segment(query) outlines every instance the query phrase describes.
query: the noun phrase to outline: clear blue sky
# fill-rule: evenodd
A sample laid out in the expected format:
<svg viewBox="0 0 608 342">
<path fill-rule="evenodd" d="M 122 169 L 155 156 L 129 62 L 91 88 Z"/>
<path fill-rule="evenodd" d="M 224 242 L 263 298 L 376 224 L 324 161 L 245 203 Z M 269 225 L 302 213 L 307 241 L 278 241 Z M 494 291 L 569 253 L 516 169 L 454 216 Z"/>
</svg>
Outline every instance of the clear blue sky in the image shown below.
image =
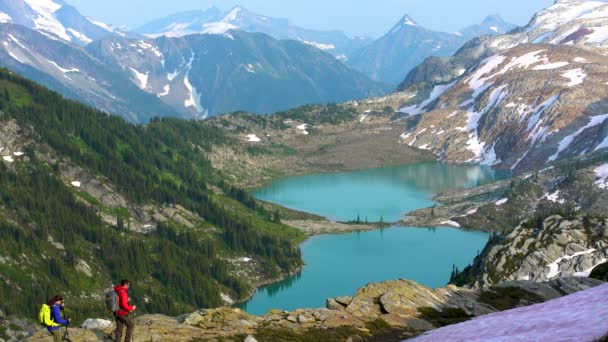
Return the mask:
<svg viewBox="0 0 608 342">
<path fill-rule="evenodd" d="M 213 6 L 226 10 L 236 5 L 242 5 L 250 10 L 267 16 L 288 18 L 299 26 L 315 29 L 339 29 L 351 35 L 361 35 L 380 36 L 390 29 L 404 14 L 408 14 L 421 24 L 434 30 L 453 31 L 465 26 L 482 21 L 487 14 L 499 14 L 508 21 L 520 25 L 525 24 L 535 12 L 552 4 L 554 0 L 170 0 L 64 0 L 79 9 L 83 14 L 94 17 L 115 25 L 125 25 L 135 28 L 151 20 L 180 11 L 206 8 Z"/>
</svg>

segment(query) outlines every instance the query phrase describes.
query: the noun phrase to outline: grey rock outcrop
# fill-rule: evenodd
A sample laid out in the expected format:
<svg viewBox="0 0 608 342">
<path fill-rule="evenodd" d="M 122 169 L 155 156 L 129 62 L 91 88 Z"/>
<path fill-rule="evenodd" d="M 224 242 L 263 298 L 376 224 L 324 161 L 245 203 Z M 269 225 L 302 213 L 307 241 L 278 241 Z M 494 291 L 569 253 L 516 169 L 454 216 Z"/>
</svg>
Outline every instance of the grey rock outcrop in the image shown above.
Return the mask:
<svg viewBox="0 0 608 342">
<path fill-rule="evenodd" d="M 606 227 L 606 223 L 599 219 L 588 217 L 583 217 L 575 219 L 567 219 L 557 215 L 546 218 L 540 227 L 528 224 L 523 224 L 485 250 L 475 261 L 472 266 L 464 271 L 472 280 L 468 284 L 475 287 L 492 285 L 509 280 L 528 280 L 539 282 L 571 276 L 587 277 L 595 266 L 608 261 L 608 239 L 602 234 Z"/>
</svg>

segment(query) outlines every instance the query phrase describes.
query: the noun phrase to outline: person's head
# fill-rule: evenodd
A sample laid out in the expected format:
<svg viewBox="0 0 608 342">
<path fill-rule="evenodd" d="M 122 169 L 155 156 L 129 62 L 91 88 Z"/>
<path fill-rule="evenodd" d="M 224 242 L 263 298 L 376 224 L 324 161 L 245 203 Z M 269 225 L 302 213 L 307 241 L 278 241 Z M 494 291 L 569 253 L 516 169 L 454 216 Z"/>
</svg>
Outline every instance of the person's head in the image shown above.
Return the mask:
<svg viewBox="0 0 608 342">
<path fill-rule="evenodd" d="M 56 295 L 49 299 L 49 300 L 47 304 L 50 306 L 52 306 L 58 304 L 63 304 L 63 297 L 60 295 Z"/>
<path fill-rule="evenodd" d="M 129 280 L 125 279 L 124 279 L 122 280 L 121 281 L 121 286 L 124 286 L 125 288 L 129 288 L 131 283 Z"/>
</svg>

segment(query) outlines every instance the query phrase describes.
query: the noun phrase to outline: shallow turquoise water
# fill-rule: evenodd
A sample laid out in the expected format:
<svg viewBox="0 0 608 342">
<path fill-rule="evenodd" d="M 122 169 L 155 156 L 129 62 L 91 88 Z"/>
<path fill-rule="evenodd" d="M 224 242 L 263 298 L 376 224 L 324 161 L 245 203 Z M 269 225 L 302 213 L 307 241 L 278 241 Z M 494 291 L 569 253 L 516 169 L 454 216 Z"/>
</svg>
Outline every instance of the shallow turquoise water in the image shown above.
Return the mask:
<svg viewBox="0 0 608 342">
<path fill-rule="evenodd" d="M 260 289 L 252 299 L 240 307 L 253 314 L 263 315 L 270 309 L 292 310 L 299 308 L 323 307 L 327 298 L 352 294 L 367 283 L 402 278 L 411 279 L 431 287 L 443 286 L 447 283 L 453 264 L 462 268 L 471 262 L 474 257 L 484 246 L 489 235 L 482 232 L 470 232 L 448 228 L 412 228 L 396 226 L 382 230 L 334 235 L 325 235 L 312 237 L 301 245 L 305 267 L 299 274 L 282 282 Z M 475 186 L 505 177 L 487 168 L 476 166 L 452 166 L 435 163 L 420 164 L 353 172 L 296 177 L 278 181 L 253 193 L 256 197 L 292 208 L 306 211 L 338 220 L 350 220 L 359 215 L 362 220 L 378 221 L 381 216 L 385 222 L 397 221 L 410 211 L 431 205 L 433 195 L 438 191 Z"/>
<path fill-rule="evenodd" d="M 456 166 L 437 163 L 424 163 L 412 165 L 333 174 L 321 174 L 290 178 L 277 181 L 253 192 L 254 197 L 291 208 L 313 213 L 336 220 L 345 221 L 353 220 L 359 215 L 361 220 L 378 221 L 382 216 L 385 222 L 396 222 L 408 212 L 433 205 L 432 198 L 437 192 L 453 189 L 477 186 L 504 177 L 488 167 L 474 166 Z"/>
</svg>

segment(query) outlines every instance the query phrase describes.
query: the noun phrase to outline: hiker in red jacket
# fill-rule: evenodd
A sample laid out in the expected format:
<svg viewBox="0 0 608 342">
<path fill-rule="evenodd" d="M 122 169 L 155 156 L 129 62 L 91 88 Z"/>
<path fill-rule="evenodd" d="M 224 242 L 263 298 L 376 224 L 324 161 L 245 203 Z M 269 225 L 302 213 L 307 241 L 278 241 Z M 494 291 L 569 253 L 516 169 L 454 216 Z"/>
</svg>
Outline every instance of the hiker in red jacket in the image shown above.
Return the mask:
<svg viewBox="0 0 608 342">
<path fill-rule="evenodd" d="M 130 317 L 130 313 L 136 309 L 136 305 L 130 306 L 129 303 L 129 299 L 127 290 L 130 286 L 130 281 L 125 279 L 121 281 L 121 285 L 116 286 L 114 289 L 118 297 L 119 310 L 115 314 L 116 327 L 115 336 L 115 341 L 117 342 L 121 341 L 122 333 L 124 325 L 127 327 L 126 331 L 125 342 L 131 342 L 133 334 L 134 326 L 134 321 L 132 317 Z"/>
</svg>

